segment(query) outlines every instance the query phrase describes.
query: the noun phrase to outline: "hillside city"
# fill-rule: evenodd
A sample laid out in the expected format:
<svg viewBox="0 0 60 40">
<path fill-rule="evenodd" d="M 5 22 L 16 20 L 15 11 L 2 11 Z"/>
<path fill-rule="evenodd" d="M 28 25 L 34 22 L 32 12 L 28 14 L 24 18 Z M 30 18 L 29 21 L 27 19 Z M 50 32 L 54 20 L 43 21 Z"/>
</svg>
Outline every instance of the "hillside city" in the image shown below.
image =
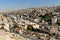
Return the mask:
<svg viewBox="0 0 60 40">
<path fill-rule="evenodd" d="M 0 13 L 0 40 L 60 40 L 60 6 L 55 6 L 57 7 L 49 7 L 35 8 L 31 8 L 23 9 L 15 11 L 8 12 L 2 13 Z"/>
</svg>

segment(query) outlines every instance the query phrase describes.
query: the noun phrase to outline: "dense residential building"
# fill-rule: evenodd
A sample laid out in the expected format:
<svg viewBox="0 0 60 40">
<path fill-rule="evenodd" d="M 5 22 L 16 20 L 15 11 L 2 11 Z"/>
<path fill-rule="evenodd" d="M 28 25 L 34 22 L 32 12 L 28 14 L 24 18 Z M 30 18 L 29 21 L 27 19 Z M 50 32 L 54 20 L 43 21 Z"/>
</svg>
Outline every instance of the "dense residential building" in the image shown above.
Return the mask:
<svg viewBox="0 0 60 40">
<path fill-rule="evenodd" d="M 60 40 L 60 11 L 57 10 L 56 7 L 43 7 L 43 8 L 28 8 L 28 9 L 18 10 L 18 11 L 7 12 L 7 13 L 0 13 L 0 31 L 1 33 L 0 34 L 1 34 L 5 36 L 5 38 L 9 38 L 9 40 L 15 40 L 16 39 L 16 40 L 19 40 L 19 39 L 23 40 L 26 39 L 26 40 Z M 3 31 L 1 32 L 1 30 Z M 3 34 L 2 32 L 4 32 Z M 2 40 L 4 39 L 2 38 Z M 22 38 L 19 37 L 22 37 Z M 5 33 L 5 35 L 4 34 Z M 9 35 L 8 35 L 9 34 Z M 11 36 L 11 37 L 10 36 Z M 1 38 L 0 38 L 1 39 Z M 13 38 L 14 38 L 14 39 Z M 7 39 L 6 40 L 7 40 Z"/>
</svg>

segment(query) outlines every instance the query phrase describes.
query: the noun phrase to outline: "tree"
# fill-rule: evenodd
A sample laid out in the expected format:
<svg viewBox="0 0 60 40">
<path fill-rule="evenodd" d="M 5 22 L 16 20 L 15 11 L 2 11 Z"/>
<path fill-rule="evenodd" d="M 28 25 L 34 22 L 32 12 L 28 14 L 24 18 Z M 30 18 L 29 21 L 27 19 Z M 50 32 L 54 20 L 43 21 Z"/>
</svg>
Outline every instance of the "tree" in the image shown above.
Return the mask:
<svg viewBox="0 0 60 40">
<path fill-rule="evenodd" d="M 47 21 L 51 20 L 52 17 L 48 15 L 46 16 L 45 16 L 44 20 Z"/>
<path fill-rule="evenodd" d="M 44 20 L 48 22 L 49 21 L 51 21 L 52 15 L 49 14 L 45 14 L 43 17 Z"/>
</svg>

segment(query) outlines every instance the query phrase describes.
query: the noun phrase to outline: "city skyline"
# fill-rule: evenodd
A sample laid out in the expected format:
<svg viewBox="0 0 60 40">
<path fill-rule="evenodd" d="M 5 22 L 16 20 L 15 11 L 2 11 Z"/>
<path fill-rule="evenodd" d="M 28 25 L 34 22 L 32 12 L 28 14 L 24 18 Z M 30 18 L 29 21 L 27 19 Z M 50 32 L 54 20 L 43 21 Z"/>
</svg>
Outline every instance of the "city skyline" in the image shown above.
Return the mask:
<svg viewBox="0 0 60 40">
<path fill-rule="evenodd" d="M 42 7 L 51 6 L 55 6 L 60 5 L 60 0 L 0 0 L 0 11 L 9 11 L 14 10 L 18 10 L 26 8 L 37 7 Z"/>
</svg>

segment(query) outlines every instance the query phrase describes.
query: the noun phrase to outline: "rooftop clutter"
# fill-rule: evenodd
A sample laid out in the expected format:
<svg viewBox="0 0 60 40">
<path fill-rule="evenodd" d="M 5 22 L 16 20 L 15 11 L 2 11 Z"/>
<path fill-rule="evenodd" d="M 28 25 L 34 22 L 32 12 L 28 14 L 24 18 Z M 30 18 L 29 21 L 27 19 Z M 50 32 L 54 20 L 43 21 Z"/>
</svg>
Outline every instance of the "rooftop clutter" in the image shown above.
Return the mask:
<svg viewBox="0 0 60 40">
<path fill-rule="evenodd" d="M 48 7 L 50 8 L 47 7 L 45 8 L 32 8 L 26 9 L 15 11 L 4 13 L 0 13 L 0 29 L 6 31 L 4 32 L 15 33 L 13 35 L 19 34 L 17 35 L 24 37 L 25 40 L 25 37 L 31 40 L 60 40 L 60 12 L 59 11 L 55 11 L 57 10 L 56 7 Z M 8 38 L 10 39 L 9 36 Z M 18 37 L 18 39 L 19 39 L 19 38 Z M 22 38 L 22 40 L 23 40 L 23 39 Z M 26 38 L 26 40 L 27 40 L 27 39 Z"/>
</svg>

